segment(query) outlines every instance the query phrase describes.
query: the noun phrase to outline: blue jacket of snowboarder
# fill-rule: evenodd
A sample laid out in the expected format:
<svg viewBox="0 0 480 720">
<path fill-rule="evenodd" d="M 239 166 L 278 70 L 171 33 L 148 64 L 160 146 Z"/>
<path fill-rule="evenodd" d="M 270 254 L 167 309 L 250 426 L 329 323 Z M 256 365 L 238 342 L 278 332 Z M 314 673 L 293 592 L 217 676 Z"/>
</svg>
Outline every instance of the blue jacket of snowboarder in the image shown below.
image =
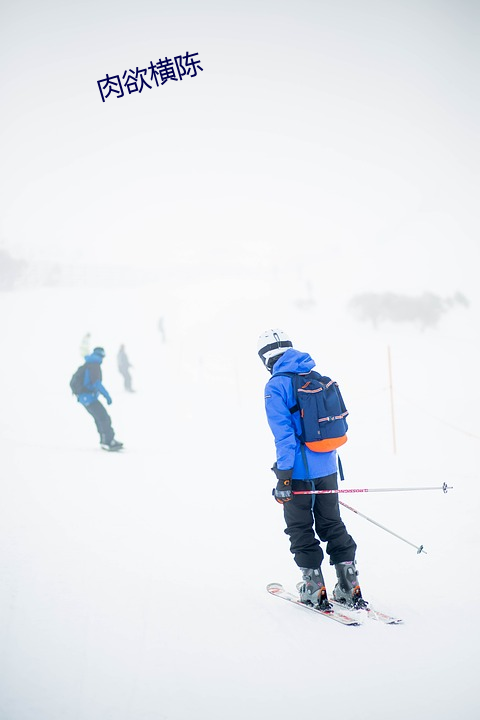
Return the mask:
<svg viewBox="0 0 480 720">
<path fill-rule="evenodd" d="M 82 405 L 87 406 L 97 400 L 100 393 L 110 403 L 112 399 L 102 383 L 102 378 L 101 365 L 103 358 L 99 355 L 93 353 L 85 357 L 86 366 L 84 380 L 84 386 L 87 391 L 78 395 L 78 400 Z"/>
</svg>

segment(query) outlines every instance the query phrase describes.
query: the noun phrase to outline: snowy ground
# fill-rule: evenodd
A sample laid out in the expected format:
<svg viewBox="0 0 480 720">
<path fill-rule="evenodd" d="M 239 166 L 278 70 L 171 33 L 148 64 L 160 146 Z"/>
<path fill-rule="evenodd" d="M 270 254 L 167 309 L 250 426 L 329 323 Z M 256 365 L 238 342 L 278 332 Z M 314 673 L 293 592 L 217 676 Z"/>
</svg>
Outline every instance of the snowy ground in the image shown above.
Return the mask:
<svg viewBox="0 0 480 720">
<path fill-rule="evenodd" d="M 443 720 L 475 718 L 480 709 L 477 688 L 479 628 L 471 613 L 478 608 L 480 577 L 475 563 L 479 547 L 478 409 L 476 309 L 445 316 L 438 329 L 422 333 L 414 327 L 388 327 L 378 332 L 343 315 L 327 320 L 290 302 L 273 307 L 268 291 L 251 284 L 247 302 L 242 279 L 207 285 L 99 291 L 57 289 L 27 290 L 0 295 L 2 338 L 0 449 L 2 459 L 0 523 L 0 719 L 5 720 L 233 720 L 305 717 L 354 717 L 358 720 Z M 264 417 L 262 390 L 267 377 L 255 353 L 256 337 L 265 327 L 280 325 L 317 361 L 319 369 L 338 378 L 350 409 L 350 441 L 342 453 L 347 488 L 454 485 L 453 491 L 348 495 L 346 502 L 416 544 L 424 543 L 424 555 L 347 510 L 342 513 L 357 544 L 363 594 L 374 604 L 404 616 L 404 626 L 389 627 L 371 622 L 359 628 L 345 628 L 269 597 L 265 584 L 277 580 L 293 590 L 299 577 L 288 550 L 281 509 L 271 498 L 273 442 Z M 69 394 L 68 380 L 80 361 L 78 346 L 86 330 L 107 350 L 103 379 L 114 400 L 111 411 L 117 437 L 125 443 L 125 453 L 110 455 L 99 450 L 92 420 Z M 132 361 L 135 395 L 124 394 L 114 355 L 123 341 Z M 393 455 L 386 347 L 392 351 L 398 452 Z M 156 323 L 164 315 L 168 342 L 163 343 Z M 333 587 L 333 570 L 324 568 L 329 588 Z"/>
</svg>

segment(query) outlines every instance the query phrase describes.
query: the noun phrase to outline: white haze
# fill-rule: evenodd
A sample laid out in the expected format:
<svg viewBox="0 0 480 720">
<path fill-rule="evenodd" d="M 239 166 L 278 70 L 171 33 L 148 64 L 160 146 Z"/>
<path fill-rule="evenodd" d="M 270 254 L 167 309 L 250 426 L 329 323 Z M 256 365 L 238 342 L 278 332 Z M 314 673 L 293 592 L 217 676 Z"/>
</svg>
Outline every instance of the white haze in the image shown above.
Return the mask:
<svg viewBox="0 0 480 720">
<path fill-rule="evenodd" d="M 475 283 L 478 236 L 478 95 L 474 92 L 478 70 L 478 7 L 472 2 L 324 2 L 276 3 L 162 2 L 141 1 L 133 7 L 128 3 L 86 2 L 79 5 L 49 2 L 4 3 L 1 42 L 2 117 L 0 127 L 2 150 L 0 240 L 8 250 L 28 260 L 153 267 L 194 265 L 198 271 L 230 265 L 290 268 L 292 276 L 327 259 L 339 264 L 339 285 L 416 291 Z M 203 69 L 197 76 L 102 103 L 96 80 L 188 51 L 198 53 Z M 301 257 L 292 257 L 292 247 L 303 249 Z"/>
</svg>

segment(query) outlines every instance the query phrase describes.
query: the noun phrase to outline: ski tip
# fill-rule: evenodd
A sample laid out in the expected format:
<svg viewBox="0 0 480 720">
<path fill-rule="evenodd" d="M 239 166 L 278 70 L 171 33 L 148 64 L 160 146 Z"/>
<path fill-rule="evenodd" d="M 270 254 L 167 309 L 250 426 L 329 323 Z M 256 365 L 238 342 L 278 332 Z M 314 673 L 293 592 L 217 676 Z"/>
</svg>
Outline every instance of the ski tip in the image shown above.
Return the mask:
<svg viewBox="0 0 480 720">
<path fill-rule="evenodd" d="M 389 615 L 389 614 L 373 609 L 375 608 L 368 607 L 367 610 L 368 617 L 372 619 L 377 620 L 389 625 L 396 625 L 403 624 L 404 620 L 401 618 Z"/>
<path fill-rule="evenodd" d="M 267 591 L 274 594 L 278 592 L 280 592 L 284 590 L 283 585 L 279 583 L 269 583 L 266 587 Z"/>
</svg>

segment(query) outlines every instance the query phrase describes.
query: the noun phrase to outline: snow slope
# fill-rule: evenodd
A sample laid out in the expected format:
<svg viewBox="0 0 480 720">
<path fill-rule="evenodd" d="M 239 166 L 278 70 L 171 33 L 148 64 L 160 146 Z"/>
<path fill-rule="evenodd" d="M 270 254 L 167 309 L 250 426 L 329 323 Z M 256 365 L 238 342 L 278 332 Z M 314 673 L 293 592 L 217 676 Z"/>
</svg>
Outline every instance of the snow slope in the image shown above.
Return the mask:
<svg viewBox="0 0 480 720">
<path fill-rule="evenodd" d="M 256 279 L 240 276 L 215 281 L 177 282 L 121 290 L 41 289 L 0 295 L 2 338 L 0 453 L 2 458 L 0 522 L 0 719 L 5 720 L 130 720 L 245 719 L 354 716 L 357 720 L 474 718 L 480 709 L 476 686 L 480 577 L 476 569 L 479 535 L 477 344 L 478 309 L 445 315 L 438 329 L 422 333 L 414 327 L 389 326 L 377 331 L 355 323 L 341 306 L 327 317 L 275 296 Z M 277 580 L 293 590 L 300 576 L 289 553 L 280 506 L 271 500 L 273 444 L 263 411 L 263 386 L 268 378 L 256 355 L 256 337 L 266 326 L 284 326 L 299 348 L 311 352 L 321 370 L 338 378 L 350 410 L 350 441 L 342 453 L 347 488 L 454 485 L 446 496 L 441 491 L 347 495 L 349 504 L 416 544 L 423 543 L 428 554 L 418 555 L 414 549 L 345 509 L 342 514 L 357 544 L 363 594 L 374 604 L 403 616 L 406 624 L 393 628 L 370 622 L 359 628 L 345 628 L 269 597 L 264 587 Z M 86 330 L 107 350 L 103 377 L 113 399 L 111 413 L 117 436 L 127 447 L 122 455 L 101 452 L 92 420 L 69 394 L 68 380 L 80 361 L 78 346 Z M 124 394 L 114 355 L 122 341 L 133 363 L 134 395 Z M 398 451 L 393 455 L 387 365 L 387 346 L 392 352 Z M 156 324 L 164 315 L 168 342 L 163 343 Z M 325 566 L 327 585 L 333 587 L 334 571 Z"/>
</svg>

